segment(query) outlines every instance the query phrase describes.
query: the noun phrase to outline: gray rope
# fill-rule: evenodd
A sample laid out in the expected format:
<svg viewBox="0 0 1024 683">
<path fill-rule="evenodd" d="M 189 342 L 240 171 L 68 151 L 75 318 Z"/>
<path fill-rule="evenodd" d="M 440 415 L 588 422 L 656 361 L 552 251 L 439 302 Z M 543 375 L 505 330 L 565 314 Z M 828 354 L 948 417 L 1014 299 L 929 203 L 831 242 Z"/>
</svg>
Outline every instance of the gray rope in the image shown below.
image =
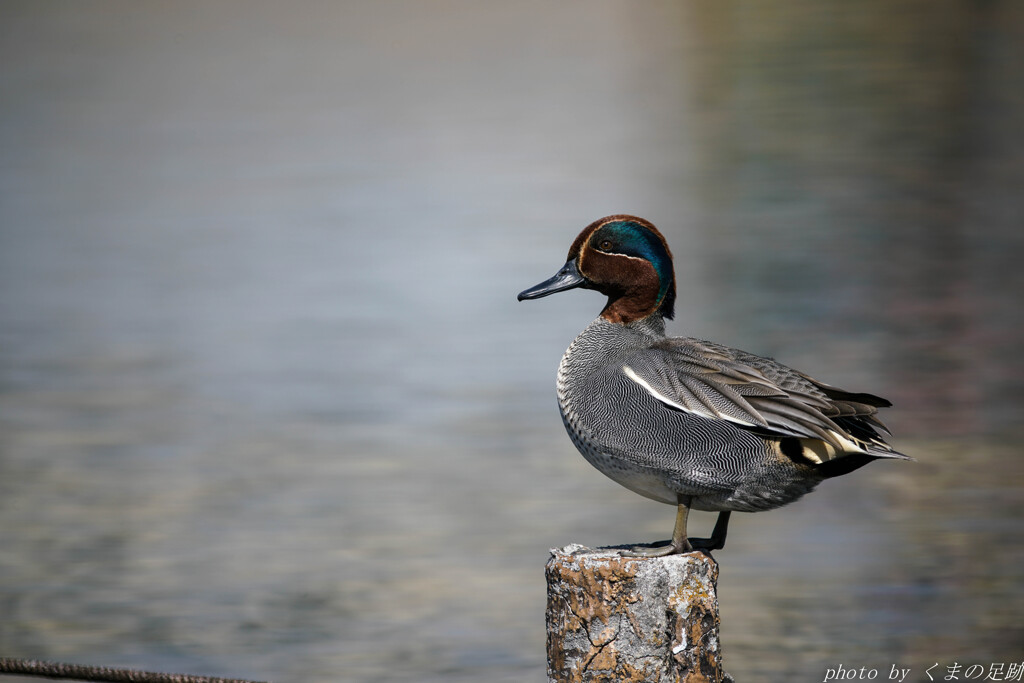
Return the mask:
<svg viewBox="0 0 1024 683">
<path fill-rule="evenodd" d="M 31 676 L 54 679 L 66 679 L 83 681 L 145 683 L 261 683 L 249 680 L 150 672 L 138 670 L 79 665 L 13 658 L 0 658 L 0 674 Z"/>
</svg>

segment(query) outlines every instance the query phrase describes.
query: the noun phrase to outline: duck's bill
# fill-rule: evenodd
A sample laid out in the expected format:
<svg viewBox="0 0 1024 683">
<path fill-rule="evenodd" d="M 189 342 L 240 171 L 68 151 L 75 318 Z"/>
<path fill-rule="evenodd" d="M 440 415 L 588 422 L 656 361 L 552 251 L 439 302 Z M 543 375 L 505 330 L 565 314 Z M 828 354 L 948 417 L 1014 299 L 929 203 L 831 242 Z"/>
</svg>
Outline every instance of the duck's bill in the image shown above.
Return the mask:
<svg viewBox="0 0 1024 683">
<path fill-rule="evenodd" d="M 585 285 L 587 280 L 579 273 L 574 260 L 570 260 L 551 278 L 519 293 L 517 297 L 519 301 L 540 298 L 559 292 Z"/>
</svg>

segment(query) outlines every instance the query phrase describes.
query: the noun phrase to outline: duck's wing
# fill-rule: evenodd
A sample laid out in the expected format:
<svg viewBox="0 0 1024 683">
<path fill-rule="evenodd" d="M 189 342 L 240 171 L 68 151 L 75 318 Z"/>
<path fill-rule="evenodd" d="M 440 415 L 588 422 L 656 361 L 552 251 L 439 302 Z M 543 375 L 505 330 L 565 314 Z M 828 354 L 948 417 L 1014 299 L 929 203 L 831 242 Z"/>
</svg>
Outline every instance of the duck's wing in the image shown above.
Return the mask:
<svg viewBox="0 0 1024 683">
<path fill-rule="evenodd" d="M 887 401 L 871 394 L 847 392 L 820 382 L 773 360 L 709 342 L 686 338 L 671 338 L 663 341 L 628 360 L 623 367 L 623 373 L 666 407 L 711 419 L 722 420 L 769 437 L 793 437 L 801 440 L 821 462 L 846 454 L 859 453 L 879 457 L 907 457 L 894 451 L 881 437 L 887 430 L 875 416 L 879 407 L 892 405 Z"/>
</svg>

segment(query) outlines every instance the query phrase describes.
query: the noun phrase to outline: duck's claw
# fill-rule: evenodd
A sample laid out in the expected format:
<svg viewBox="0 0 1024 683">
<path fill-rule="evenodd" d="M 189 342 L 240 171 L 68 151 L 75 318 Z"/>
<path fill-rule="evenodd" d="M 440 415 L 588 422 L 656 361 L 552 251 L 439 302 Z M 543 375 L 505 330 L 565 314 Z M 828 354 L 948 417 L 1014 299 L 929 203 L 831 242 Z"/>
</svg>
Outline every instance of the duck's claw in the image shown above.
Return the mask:
<svg viewBox="0 0 1024 683">
<path fill-rule="evenodd" d="M 623 557 L 661 557 L 692 552 L 694 549 L 687 539 L 683 539 L 685 544 L 676 544 L 670 541 L 658 544 L 645 546 L 636 546 L 629 550 L 620 552 Z"/>
</svg>

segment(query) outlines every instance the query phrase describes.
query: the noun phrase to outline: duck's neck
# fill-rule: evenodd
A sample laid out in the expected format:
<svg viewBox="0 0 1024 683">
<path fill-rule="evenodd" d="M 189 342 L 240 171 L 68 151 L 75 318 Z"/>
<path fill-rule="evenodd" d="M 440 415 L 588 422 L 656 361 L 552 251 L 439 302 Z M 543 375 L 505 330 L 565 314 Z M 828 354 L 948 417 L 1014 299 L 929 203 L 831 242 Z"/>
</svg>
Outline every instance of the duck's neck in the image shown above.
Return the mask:
<svg viewBox="0 0 1024 683">
<path fill-rule="evenodd" d="M 658 323 L 663 324 L 663 317 L 673 317 L 674 288 L 671 278 L 667 287 L 661 287 L 661 280 L 653 266 L 647 262 L 641 262 L 644 267 L 637 268 L 624 280 L 632 284 L 625 286 L 619 282 L 605 285 L 597 288 L 608 296 L 608 300 L 600 315 L 610 322 L 625 325 L 647 319 L 657 318 Z M 630 266 L 636 265 L 631 261 Z"/>
<path fill-rule="evenodd" d="M 626 325 L 656 317 L 663 326 L 663 317 L 658 311 L 658 299 L 654 296 L 649 296 L 646 292 L 641 295 L 610 297 L 607 304 L 601 312 L 601 317 L 613 323 Z"/>
</svg>

